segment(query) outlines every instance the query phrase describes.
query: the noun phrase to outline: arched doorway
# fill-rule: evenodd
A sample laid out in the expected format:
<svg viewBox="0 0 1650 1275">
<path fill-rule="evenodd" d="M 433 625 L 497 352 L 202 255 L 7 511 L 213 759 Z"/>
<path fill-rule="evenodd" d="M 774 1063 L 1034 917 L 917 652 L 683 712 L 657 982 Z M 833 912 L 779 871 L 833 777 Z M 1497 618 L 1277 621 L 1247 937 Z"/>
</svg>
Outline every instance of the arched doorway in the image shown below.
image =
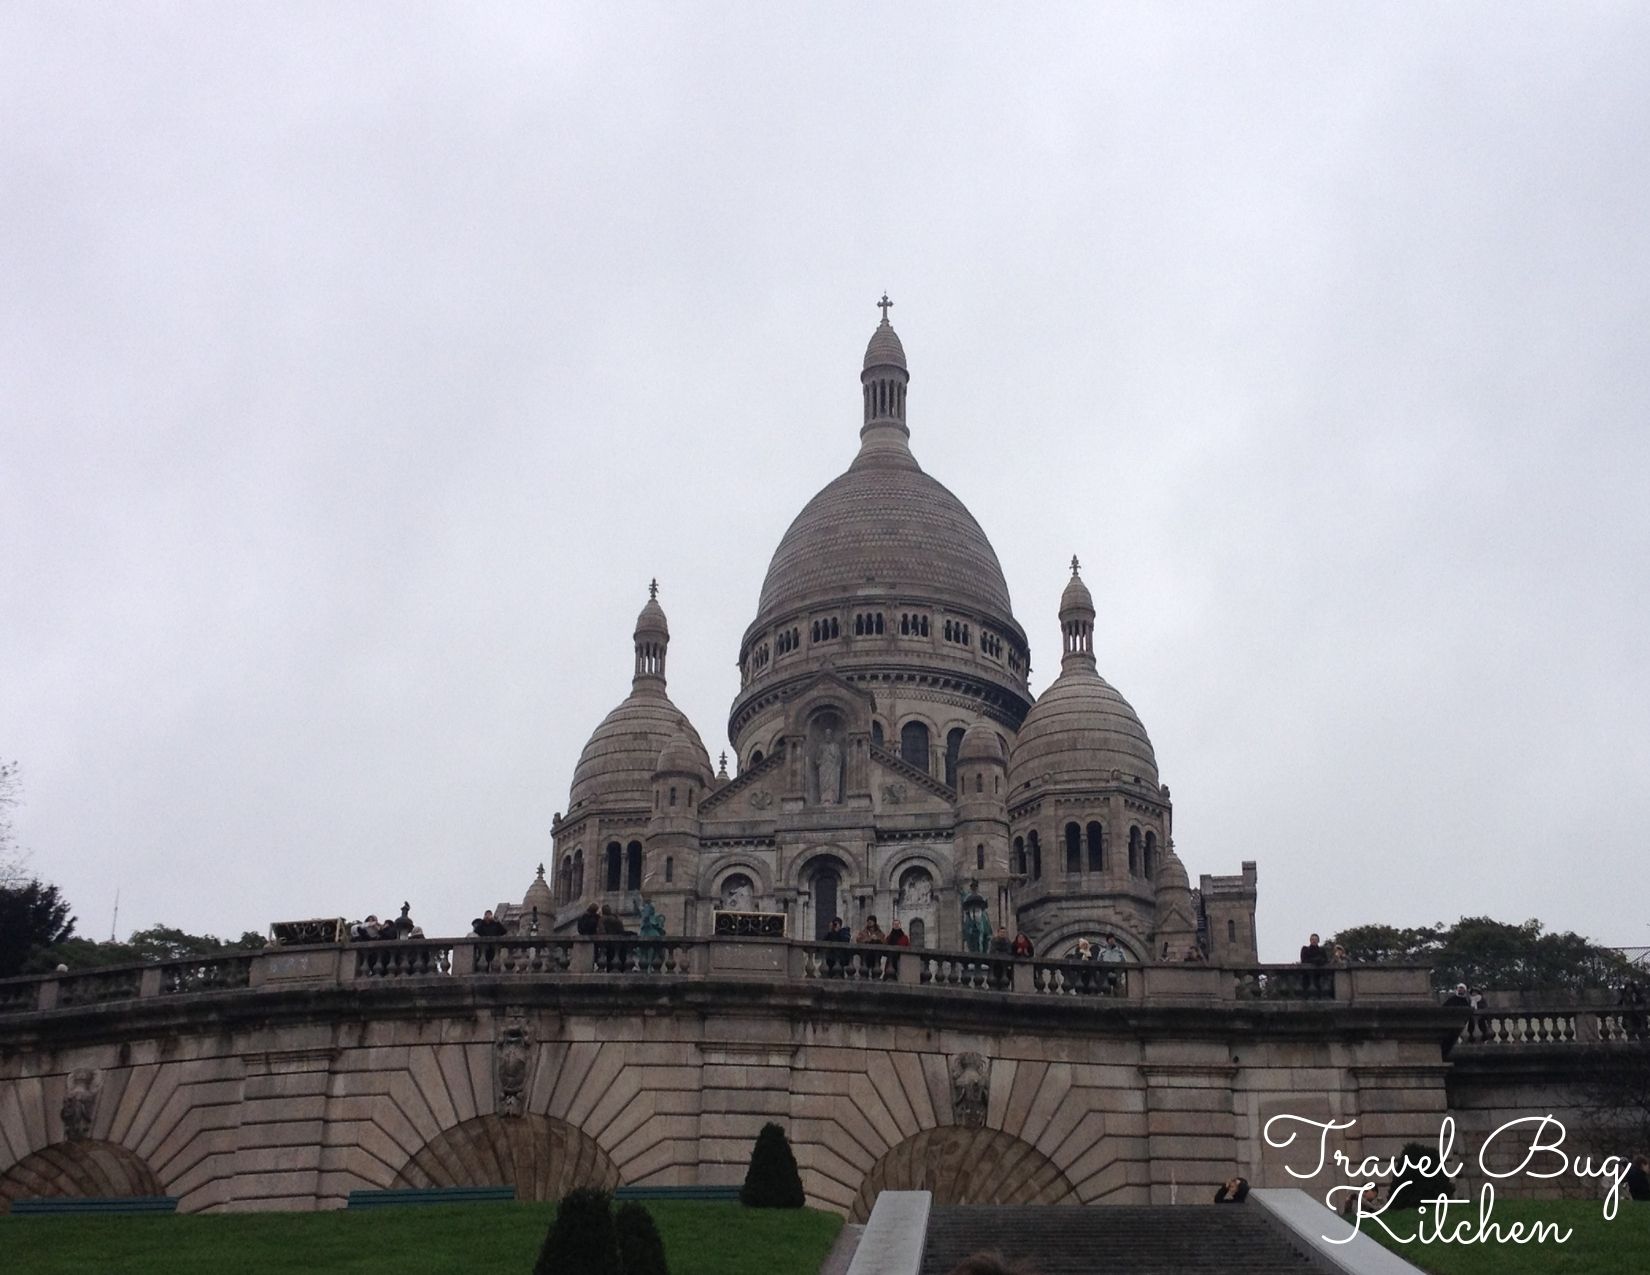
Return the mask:
<svg viewBox="0 0 1650 1275">
<path fill-rule="evenodd" d="M 934 1204 L 1038 1204 L 1077 1203 L 1074 1186 L 1054 1162 L 1027 1142 L 998 1129 L 942 1126 L 921 1131 L 886 1151 L 866 1175 L 850 1211 L 850 1222 L 865 1222 L 878 1194 L 884 1190 L 931 1190 Z"/>
<path fill-rule="evenodd" d="M 519 1200 L 553 1200 L 578 1187 L 589 1186 L 611 1191 L 621 1180 L 616 1164 L 592 1138 L 569 1123 L 536 1112 L 510 1117 L 489 1113 L 463 1122 L 444 1131 L 406 1161 L 391 1184 L 400 1187 L 513 1186 Z"/>
<path fill-rule="evenodd" d="M 846 865 L 833 856 L 825 856 L 808 865 L 806 878 L 812 915 L 805 919 L 804 932 L 810 933 L 816 941 L 823 939 L 834 917 L 842 915 L 847 871 Z M 853 917 L 845 917 L 852 929 Z"/>
<path fill-rule="evenodd" d="M 28 1198 L 101 1198 L 155 1196 L 166 1194 L 151 1167 L 125 1146 L 98 1140 L 79 1140 L 53 1144 L 34 1152 L 0 1174 L 0 1213 L 9 1213 L 12 1200 Z"/>
</svg>

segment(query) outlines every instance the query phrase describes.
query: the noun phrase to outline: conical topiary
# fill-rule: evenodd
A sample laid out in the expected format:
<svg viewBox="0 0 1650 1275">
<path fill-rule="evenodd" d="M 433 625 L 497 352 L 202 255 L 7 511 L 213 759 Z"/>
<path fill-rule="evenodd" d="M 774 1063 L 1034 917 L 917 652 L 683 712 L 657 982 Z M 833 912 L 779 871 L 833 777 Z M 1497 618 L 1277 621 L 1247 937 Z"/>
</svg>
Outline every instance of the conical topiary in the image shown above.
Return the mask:
<svg viewBox="0 0 1650 1275">
<path fill-rule="evenodd" d="M 755 1143 L 745 1181 L 740 1196 L 741 1202 L 750 1207 L 785 1208 L 801 1208 L 806 1201 L 796 1161 L 783 1130 L 778 1124 L 768 1123 L 762 1129 Z"/>
<path fill-rule="evenodd" d="M 594 1188 L 580 1188 L 570 1192 L 561 1201 L 534 1268 L 534 1275 L 611 1275 L 620 1270 L 618 1247 L 608 1193 Z"/>
<path fill-rule="evenodd" d="M 649 1212 L 641 1203 L 631 1201 L 623 1204 L 616 1210 L 615 1219 L 621 1268 L 624 1275 L 670 1275 L 661 1237 Z"/>
</svg>

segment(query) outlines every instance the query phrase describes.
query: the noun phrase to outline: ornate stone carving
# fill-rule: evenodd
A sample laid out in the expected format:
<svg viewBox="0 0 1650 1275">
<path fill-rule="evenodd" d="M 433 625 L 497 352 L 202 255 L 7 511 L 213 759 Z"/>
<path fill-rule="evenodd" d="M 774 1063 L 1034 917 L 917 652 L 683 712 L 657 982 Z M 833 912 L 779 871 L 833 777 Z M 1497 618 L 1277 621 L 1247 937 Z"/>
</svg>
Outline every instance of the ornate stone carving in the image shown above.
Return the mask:
<svg viewBox="0 0 1650 1275">
<path fill-rule="evenodd" d="M 78 1069 L 71 1073 L 69 1084 L 61 1108 L 61 1116 L 65 1137 L 70 1141 L 86 1139 L 90 1136 L 100 1091 L 97 1072 L 91 1069 Z"/>
<path fill-rule="evenodd" d="M 882 796 L 885 803 L 890 804 L 901 804 L 906 800 L 907 788 L 904 783 L 890 783 L 884 785 L 882 789 Z"/>
<path fill-rule="evenodd" d="M 766 810 L 772 806 L 774 799 L 772 792 L 758 789 L 749 795 L 749 805 L 754 809 L 760 811 Z"/>
<path fill-rule="evenodd" d="M 510 1013 L 495 1044 L 496 1111 L 502 1116 L 520 1116 L 524 1112 L 528 1085 L 534 1056 L 531 1026 L 523 1013 Z"/>
<path fill-rule="evenodd" d="M 815 758 L 819 804 L 824 805 L 836 805 L 840 800 L 842 782 L 842 751 L 835 739 L 833 728 L 827 727 L 816 751 Z"/>
<path fill-rule="evenodd" d="M 956 1123 L 965 1127 L 980 1128 L 985 1125 L 989 1101 L 990 1059 L 978 1052 L 966 1052 L 952 1057 L 949 1066 L 952 1085 L 953 1109 Z"/>
</svg>

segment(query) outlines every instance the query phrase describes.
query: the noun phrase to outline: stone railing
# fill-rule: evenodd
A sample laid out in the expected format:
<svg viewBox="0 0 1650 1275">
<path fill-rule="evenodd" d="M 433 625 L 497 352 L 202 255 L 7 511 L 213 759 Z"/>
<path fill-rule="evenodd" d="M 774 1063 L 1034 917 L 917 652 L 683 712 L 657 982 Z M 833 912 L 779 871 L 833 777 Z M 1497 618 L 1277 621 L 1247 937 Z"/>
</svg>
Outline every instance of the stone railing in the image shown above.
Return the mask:
<svg viewBox="0 0 1650 1275">
<path fill-rule="evenodd" d="M 1459 1037 L 1459 1044 L 1495 1047 L 1542 1045 L 1590 1045 L 1650 1041 L 1650 1027 L 1647 1010 L 1565 1007 L 1548 1009 L 1480 1010 L 1472 1013 Z"/>
<path fill-rule="evenodd" d="M 726 980 L 796 984 L 902 986 L 932 994 L 1121 1002 L 1335 1006 L 1368 1003 L 1434 1006 L 1427 968 L 1416 966 L 1352 966 L 1320 970 L 1291 966 L 1218 967 L 1201 965 L 1112 963 L 765 938 L 591 937 L 556 936 L 396 940 L 267 948 L 261 951 L 0 981 L 0 1017 L 164 997 L 178 1001 L 202 993 L 447 982 L 487 978 L 564 980 L 574 983 L 601 979 Z M 1497 1026 L 1492 1041 L 1556 1040 L 1629 1038 L 1634 1030 L 1626 1016 L 1598 1013 L 1587 1029 L 1551 1027 L 1543 1037 L 1530 1027 Z M 1494 1019 L 1521 1022 L 1542 1017 L 1533 1012 Z"/>
</svg>

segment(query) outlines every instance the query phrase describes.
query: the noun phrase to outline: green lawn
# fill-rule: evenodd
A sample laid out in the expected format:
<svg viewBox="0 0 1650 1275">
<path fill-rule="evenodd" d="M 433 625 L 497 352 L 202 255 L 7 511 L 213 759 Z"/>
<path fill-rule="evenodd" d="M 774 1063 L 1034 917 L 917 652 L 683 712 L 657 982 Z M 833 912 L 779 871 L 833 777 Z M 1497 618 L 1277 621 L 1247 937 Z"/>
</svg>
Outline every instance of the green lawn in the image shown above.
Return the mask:
<svg viewBox="0 0 1650 1275">
<path fill-rule="evenodd" d="M 1625 1195 L 1614 1220 L 1605 1221 L 1600 1200 L 1495 1200 L 1491 1220 L 1505 1230 L 1515 1223 L 1553 1222 L 1573 1232 L 1567 1242 L 1399 1244 L 1365 1222 L 1364 1231 L 1432 1275 L 1613 1275 L 1650 1270 L 1650 1204 L 1626 1200 Z M 1475 1202 L 1451 1207 L 1449 1220 L 1470 1220 L 1477 1227 L 1478 1207 Z M 1413 1215 L 1394 1214 L 1389 1225 L 1401 1234 L 1414 1233 Z"/>
<path fill-rule="evenodd" d="M 422 1275 L 448 1272 L 529 1275 L 555 1209 L 551 1204 L 418 1205 L 350 1212 L 83 1217 L 0 1217 L 0 1268 L 23 1275 L 261 1275 L 265 1272 L 291 1272 L 295 1275 Z M 662 1234 L 672 1275 L 815 1275 L 843 1223 L 839 1216 L 811 1210 L 752 1210 L 734 1203 L 664 1202 L 647 1204 Z"/>
</svg>

